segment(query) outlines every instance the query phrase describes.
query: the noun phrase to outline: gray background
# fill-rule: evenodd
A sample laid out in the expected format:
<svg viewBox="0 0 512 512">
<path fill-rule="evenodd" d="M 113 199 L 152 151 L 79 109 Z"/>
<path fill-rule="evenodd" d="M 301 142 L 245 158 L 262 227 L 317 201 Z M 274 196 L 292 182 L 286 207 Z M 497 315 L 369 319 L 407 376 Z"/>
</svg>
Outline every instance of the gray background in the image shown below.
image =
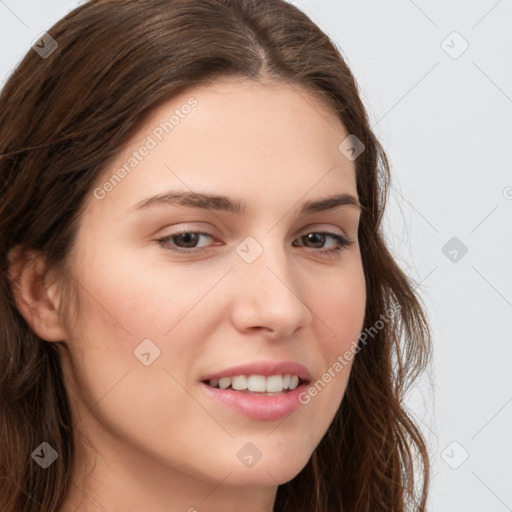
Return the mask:
<svg viewBox="0 0 512 512">
<path fill-rule="evenodd" d="M 406 272 L 414 278 L 432 324 L 434 348 L 433 382 L 426 375 L 410 394 L 408 401 L 427 438 L 433 455 L 430 510 L 438 512 L 483 512 L 512 510 L 512 443 L 510 432 L 512 421 L 511 333 L 512 303 L 511 240 L 512 224 L 512 1 L 394 1 L 292 0 L 334 39 L 355 75 L 374 128 L 391 161 L 393 180 L 385 223 L 391 249 Z M 72 0 L 0 0 L 0 85 L 42 32 L 80 3 Z"/>
</svg>

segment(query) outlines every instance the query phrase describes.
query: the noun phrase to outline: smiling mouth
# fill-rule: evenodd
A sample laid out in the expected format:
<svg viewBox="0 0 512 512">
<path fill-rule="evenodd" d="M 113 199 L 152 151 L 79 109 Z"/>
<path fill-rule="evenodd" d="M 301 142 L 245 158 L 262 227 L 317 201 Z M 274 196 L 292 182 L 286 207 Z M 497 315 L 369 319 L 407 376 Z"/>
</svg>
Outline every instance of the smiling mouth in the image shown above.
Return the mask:
<svg viewBox="0 0 512 512">
<path fill-rule="evenodd" d="M 202 382 L 213 388 L 224 390 L 241 392 L 246 394 L 259 395 L 277 395 L 289 393 L 307 381 L 302 380 L 298 376 L 289 374 L 283 375 L 272 375 L 267 377 L 260 375 L 241 375 L 230 377 L 225 377 L 218 379 L 210 379 Z"/>
</svg>

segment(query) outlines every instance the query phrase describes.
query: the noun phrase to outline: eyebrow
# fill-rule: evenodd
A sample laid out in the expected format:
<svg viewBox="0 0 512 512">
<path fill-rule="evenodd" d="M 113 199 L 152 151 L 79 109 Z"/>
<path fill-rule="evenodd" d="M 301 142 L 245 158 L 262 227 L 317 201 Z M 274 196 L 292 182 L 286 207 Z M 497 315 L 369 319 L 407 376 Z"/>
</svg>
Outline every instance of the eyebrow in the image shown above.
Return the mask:
<svg viewBox="0 0 512 512">
<path fill-rule="evenodd" d="M 223 211 L 236 214 L 241 214 L 246 212 L 246 207 L 241 201 L 232 199 L 227 196 L 192 192 L 181 192 L 173 191 L 163 194 L 154 196 L 141 201 L 135 204 L 129 211 L 135 211 L 142 210 L 157 205 L 179 205 L 193 208 L 219 211 Z M 362 207 L 357 198 L 350 194 L 344 193 L 339 194 L 316 200 L 306 202 L 301 206 L 300 214 L 312 214 L 318 212 L 334 209 L 341 206 L 351 206 L 361 209 Z"/>
</svg>

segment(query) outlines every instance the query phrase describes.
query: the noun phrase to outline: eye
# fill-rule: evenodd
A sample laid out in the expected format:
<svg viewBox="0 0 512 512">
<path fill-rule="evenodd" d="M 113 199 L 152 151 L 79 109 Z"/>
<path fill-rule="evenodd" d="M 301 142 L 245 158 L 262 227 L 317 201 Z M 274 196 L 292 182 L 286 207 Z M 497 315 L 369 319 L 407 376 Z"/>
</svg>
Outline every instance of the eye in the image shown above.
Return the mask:
<svg viewBox="0 0 512 512">
<path fill-rule="evenodd" d="M 326 239 L 330 238 L 334 240 L 336 245 L 330 249 L 327 249 L 316 251 L 322 254 L 332 255 L 335 256 L 344 249 L 352 245 L 354 242 L 343 235 L 337 233 L 327 232 L 312 232 L 302 236 L 299 240 L 306 240 L 307 242 L 311 242 L 318 247 L 318 245 L 324 246 Z"/>
<path fill-rule="evenodd" d="M 164 238 L 157 240 L 164 249 L 172 251 L 176 253 L 194 254 L 203 250 L 211 250 L 213 246 L 199 247 L 197 245 L 201 237 L 214 238 L 210 233 L 204 232 L 184 231 L 184 232 L 173 234 Z M 343 235 L 332 232 L 311 232 L 298 238 L 314 245 L 313 249 L 321 249 L 329 238 L 336 243 L 333 248 L 313 251 L 322 254 L 335 256 L 339 254 L 342 250 L 352 245 L 354 242 Z"/>
<path fill-rule="evenodd" d="M 204 232 L 198 232 L 189 231 L 171 235 L 162 239 L 158 240 L 164 248 L 166 248 L 172 251 L 181 252 L 194 252 L 185 249 L 195 249 L 198 241 L 201 237 L 208 237 L 213 238 L 211 234 Z M 170 242 L 176 247 L 177 245 L 178 249 L 173 248 L 168 246 Z"/>
</svg>

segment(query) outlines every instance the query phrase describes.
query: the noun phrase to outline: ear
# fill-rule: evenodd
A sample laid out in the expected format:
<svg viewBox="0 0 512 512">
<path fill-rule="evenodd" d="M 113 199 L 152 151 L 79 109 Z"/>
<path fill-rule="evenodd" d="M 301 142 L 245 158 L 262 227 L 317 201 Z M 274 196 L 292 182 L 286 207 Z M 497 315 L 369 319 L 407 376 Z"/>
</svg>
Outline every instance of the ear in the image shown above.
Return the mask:
<svg viewBox="0 0 512 512">
<path fill-rule="evenodd" d="M 63 327 L 59 312 L 60 298 L 58 292 L 57 283 L 50 279 L 50 274 L 45 272 L 45 262 L 42 255 L 32 250 L 23 250 L 18 246 L 9 251 L 9 277 L 15 301 L 20 312 L 34 332 L 41 338 L 48 341 L 65 341 L 66 333 Z"/>
</svg>

